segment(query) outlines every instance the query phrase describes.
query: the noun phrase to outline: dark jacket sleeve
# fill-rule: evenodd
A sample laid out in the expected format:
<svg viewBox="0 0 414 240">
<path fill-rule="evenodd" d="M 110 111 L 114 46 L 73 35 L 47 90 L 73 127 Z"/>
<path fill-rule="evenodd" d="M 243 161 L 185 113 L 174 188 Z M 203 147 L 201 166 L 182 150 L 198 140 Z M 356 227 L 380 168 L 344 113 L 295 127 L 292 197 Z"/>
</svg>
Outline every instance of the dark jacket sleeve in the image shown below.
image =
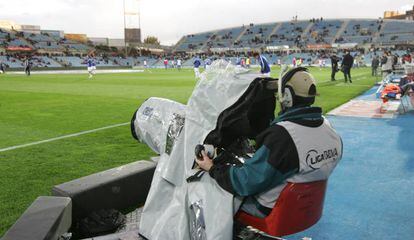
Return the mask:
<svg viewBox="0 0 414 240">
<path fill-rule="evenodd" d="M 218 183 L 222 188 L 235 195 L 244 196 L 254 195 L 268 190 L 282 183 L 289 177 L 298 171 L 299 167 L 299 159 L 295 144 L 286 130 L 282 127 L 277 125 L 270 128 L 260 135 L 256 140 L 259 147 L 255 154 L 251 158 L 247 160 L 243 166 L 213 166 L 210 170 L 210 174 Z"/>
<path fill-rule="evenodd" d="M 353 65 L 354 58 L 350 55 L 345 55 L 344 57 L 341 65 L 343 66 L 352 67 Z"/>
</svg>

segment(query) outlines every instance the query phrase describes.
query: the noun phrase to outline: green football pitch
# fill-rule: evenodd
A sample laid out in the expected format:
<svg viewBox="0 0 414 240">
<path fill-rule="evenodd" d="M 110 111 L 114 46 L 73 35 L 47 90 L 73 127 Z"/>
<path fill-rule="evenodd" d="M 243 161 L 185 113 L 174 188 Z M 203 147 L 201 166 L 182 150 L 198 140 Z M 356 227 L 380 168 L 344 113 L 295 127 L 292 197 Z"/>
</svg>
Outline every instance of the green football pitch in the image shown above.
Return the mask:
<svg viewBox="0 0 414 240">
<path fill-rule="evenodd" d="M 35 75 L 29 76 L 8 74 L 0 76 L 0 237 L 9 228 L 38 195 L 50 195 L 52 186 L 87 175 L 135 161 L 148 158 L 154 154 L 143 144 L 139 144 L 131 137 L 129 125 L 112 128 L 50 142 L 4 151 L 2 149 L 123 123 L 129 122 L 134 112 L 144 100 L 150 97 L 162 97 L 186 103 L 195 85 L 194 74 L 189 68 L 181 71 L 157 69 L 141 73 L 107 74 L 96 75 L 93 79 L 88 79 L 87 74 L 69 75 Z M 330 69 L 310 68 L 318 82 L 318 90 L 320 94 L 316 103 L 326 112 L 369 89 L 377 79 L 370 77 L 370 68 L 353 69 L 353 84 L 345 84 L 340 72 L 336 82 L 330 82 Z M 279 69 L 274 69 L 274 77 Z"/>
</svg>

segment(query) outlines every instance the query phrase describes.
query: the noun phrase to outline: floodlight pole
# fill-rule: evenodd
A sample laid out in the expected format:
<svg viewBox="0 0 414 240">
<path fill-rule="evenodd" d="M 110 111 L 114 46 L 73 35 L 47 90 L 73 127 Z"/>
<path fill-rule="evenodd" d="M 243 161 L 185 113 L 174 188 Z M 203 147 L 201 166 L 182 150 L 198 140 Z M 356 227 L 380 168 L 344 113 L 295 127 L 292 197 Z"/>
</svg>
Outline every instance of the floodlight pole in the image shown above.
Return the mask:
<svg viewBox="0 0 414 240">
<path fill-rule="evenodd" d="M 125 55 L 126 59 L 128 56 L 127 44 L 126 39 L 126 7 L 125 0 L 123 0 L 123 7 L 124 23 L 124 41 Z"/>
</svg>

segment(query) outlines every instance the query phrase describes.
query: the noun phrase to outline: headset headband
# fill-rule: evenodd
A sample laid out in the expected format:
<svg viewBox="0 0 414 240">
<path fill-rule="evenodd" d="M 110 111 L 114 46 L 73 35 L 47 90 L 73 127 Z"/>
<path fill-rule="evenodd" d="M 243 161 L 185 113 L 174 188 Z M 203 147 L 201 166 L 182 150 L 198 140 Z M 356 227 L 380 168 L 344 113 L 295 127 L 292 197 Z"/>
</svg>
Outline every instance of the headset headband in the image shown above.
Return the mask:
<svg viewBox="0 0 414 240">
<path fill-rule="evenodd" d="M 298 68 L 294 68 L 290 70 L 285 74 L 283 75 L 282 80 L 282 89 L 280 90 L 284 91 L 284 89 L 287 83 L 294 75 L 295 74 L 298 72 L 305 71 L 303 72 L 308 72 L 308 69 L 304 67 L 296 67 Z"/>
</svg>

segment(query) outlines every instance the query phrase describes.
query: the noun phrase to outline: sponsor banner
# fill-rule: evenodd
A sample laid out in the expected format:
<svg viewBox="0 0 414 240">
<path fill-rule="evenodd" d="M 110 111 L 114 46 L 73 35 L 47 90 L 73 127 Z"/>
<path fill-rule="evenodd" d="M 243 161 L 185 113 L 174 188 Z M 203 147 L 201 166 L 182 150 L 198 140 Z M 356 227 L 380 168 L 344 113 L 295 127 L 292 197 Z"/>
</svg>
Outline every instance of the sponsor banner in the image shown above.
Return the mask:
<svg viewBox="0 0 414 240">
<path fill-rule="evenodd" d="M 7 47 L 6 50 L 11 51 L 32 51 L 33 49 L 29 47 L 25 47 L 11 46 L 12 47 Z"/>
<path fill-rule="evenodd" d="M 266 49 L 269 50 L 285 50 L 289 49 L 289 46 L 287 45 L 281 45 L 277 46 L 267 46 Z"/>
<path fill-rule="evenodd" d="M 312 49 L 325 49 L 332 48 L 332 45 L 330 44 L 309 44 L 308 43 L 307 48 Z"/>
<path fill-rule="evenodd" d="M 69 34 L 65 34 L 64 37 L 69 40 L 77 41 L 78 42 L 87 43 L 88 39 L 86 34 L 75 34 L 67 33 Z"/>
<path fill-rule="evenodd" d="M 163 53 L 164 51 L 164 49 L 152 48 L 148 48 L 149 51 L 153 53 Z"/>
<path fill-rule="evenodd" d="M 349 48 L 353 48 L 357 46 L 359 44 L 355 43 L 345 43 L 341 44 L 332 44 L 332 47 L 335 48 L 345 49 Z"/>
<path fill-rule="evenodd" d="M 217 52 L 221 52 L 228 51 L 231 49 L 227 47 L 228 48 L 210 48 L 210 51 Z"/>
<path fill-rule="evenodd" d="M 252 49 L 249 47 L 244 47 L 242 48 L 233 48 L 230 50 L 239 51 L 248 51 Z"/>
</svg>

